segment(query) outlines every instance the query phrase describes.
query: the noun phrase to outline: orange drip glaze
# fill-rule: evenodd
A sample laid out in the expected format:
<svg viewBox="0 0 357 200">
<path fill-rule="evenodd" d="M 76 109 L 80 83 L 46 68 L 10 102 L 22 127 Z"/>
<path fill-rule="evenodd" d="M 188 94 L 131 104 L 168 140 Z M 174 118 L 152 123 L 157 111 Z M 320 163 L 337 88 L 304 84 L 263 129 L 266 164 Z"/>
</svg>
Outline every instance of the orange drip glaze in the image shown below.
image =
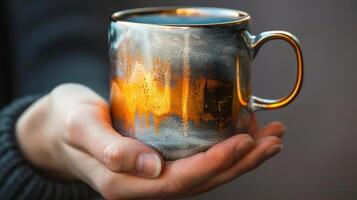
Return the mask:
<svg viewBox="0 0 357 200">
<path fill-rule="evenodd" d="M 189 65 L 185 61 L 182 70 L 182 77 L 172 75 L 174 74 L 171 70 L 171 65 L 169 61 L 163 61 L 158 58 L 153 59 L 153 67 L 146 67 L 143 63 L 143 59 L 139 57 L 134 59 L 126 54 L 125 59 L 126 67 L 124 71 L 124 75 L 112 78 L 111 91 L 111 104 L 113 115 L 115 120 L 119 120 L 124 131 L 135 131 L 135 123 L 137 122 L 140 128 L 149 128 L 152 121 L 155 133 L 159 133 L 160 124 L 170 116 L 174 115 L 180 117 L 183 123 L 183 134 L 187 134 L 187 129 L 189 121 L 196 127 L 207 127 L 210 122 L 216 123 L 218 127 L 224 127 L 230 119 L 217 120 L 212 113 L 204 112 L 205 104 L 205 89 L 214 89 L 218 87 L 220 83 L 216 80 L 211 80 L 204 77 L 192 79 L 190 76 Z"/>
<path fill-rule="evenodd" d="M 188 130 L 188 102 L 189 92 L 190 82 L 189 55 L 189 47 L 188 41 L 189 43 L 188 33 L 185 37 L 185 45 L 183 59 L 183 69 L 182 88 L 182 101 L 181 99 L 182 105 L 182 114 L 183 130 L 184 134 L 187 134 Z"/>
</svg>

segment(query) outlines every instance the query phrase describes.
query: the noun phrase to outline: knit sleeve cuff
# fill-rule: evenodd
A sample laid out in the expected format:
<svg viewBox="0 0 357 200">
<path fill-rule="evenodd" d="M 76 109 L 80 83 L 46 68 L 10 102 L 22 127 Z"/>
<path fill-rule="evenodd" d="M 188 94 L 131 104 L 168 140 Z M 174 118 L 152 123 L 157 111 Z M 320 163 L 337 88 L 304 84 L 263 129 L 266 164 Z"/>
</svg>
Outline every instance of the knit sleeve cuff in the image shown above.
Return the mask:
<svg viewBox="0 0 357 200">
<path fill-rule="evenodd" d="M 2 200 L 13 199 L 49 199 L 54 200 L 61 199 L 89 199 L 97 196 L 97 193 L 84 183 L 77 181 L 65 181 L 52 179 L 44 176 L 36 172 L 31 165 L 27 162 L 19 148 L 19 147 L 15 138 L 15 124 L 20 115 L 35 101 L 41 97 L 39 96 L 28 96 L 13 101 L 10 105 L 4 108 L 0 113 L 0 196 Z"/>
</svg>

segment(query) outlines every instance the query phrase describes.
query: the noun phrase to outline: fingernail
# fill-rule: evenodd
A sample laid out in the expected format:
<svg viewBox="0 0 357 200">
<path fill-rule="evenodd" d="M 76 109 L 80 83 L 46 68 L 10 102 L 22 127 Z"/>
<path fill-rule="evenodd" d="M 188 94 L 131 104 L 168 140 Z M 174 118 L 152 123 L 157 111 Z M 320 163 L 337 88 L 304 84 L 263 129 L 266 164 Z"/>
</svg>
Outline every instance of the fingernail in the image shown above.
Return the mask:
<svg viewBox="0 0 357 200">
<path fill-rule="evenodd" d="M 282 126 L 278 128 L 274 131 L 277 133 L 281 135 L 283 135 L 287 130 L 285 126 L 284 125 L 280 125 Z"/>
<path fill-rule="evenodd" d="M 287 131 L 287 127 L 283 125 L 282 126 L 282 131 L 285 132 Z"/>
<path fill-rule="evenodd" d="M 238 143 L 235 149 L 235 155 L 236 159 L 240 159 L 241 158 L 253 147 L 254 143 L 254 142 L 252 138 L 249 138 L 245 139 Z"/>
<path fill-rule="evenodd" d="M 277 144 L 278 145 L 274 145 L 270 147 L 265 151 L 263 156 L 262 159 L 265 160 L 266 160 L 272 157 L 281 151 L 283 147 L 283 145 Z"/>
<path fill-rule="evenodd" d="M 154 153 L 140 153 L 136 161 L 136 167 L 137 171 L 139 174 L 140 175 L 148 177 L 156 177 L 160 175 L 161 169 L 161 161 L 159 157 L 159 156 Z"/>
</svg>

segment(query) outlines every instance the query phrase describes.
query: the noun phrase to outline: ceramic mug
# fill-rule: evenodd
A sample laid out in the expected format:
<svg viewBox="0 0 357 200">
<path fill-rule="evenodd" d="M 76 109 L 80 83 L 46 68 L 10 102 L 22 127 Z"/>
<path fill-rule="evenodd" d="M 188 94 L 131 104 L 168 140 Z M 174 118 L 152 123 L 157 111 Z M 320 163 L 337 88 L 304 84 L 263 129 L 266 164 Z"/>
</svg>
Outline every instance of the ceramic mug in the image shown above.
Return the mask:
<svg viewBox="0 0 357 200">
<path fill-rule="evenodd" d="M 126 10 L 114 13 L 111 17 L 109 32 L 109 37 L 111 68 L 111 95 L 110 99 L 113 124 L 116 130 L 123 135 L 137 139 L 158 150 L 167 161 L 189 156 L 207 149 L 213 145 L 235 134 L 246 130 L 250 125 L 251 117 L 254 111 L 280 108 L 292 102 L 301 89 L 303 76 L 303 59 L 299 42 L 295 36 L 287 32 L 281 31 L 269 31 L 256 35 L 252 35 L 249 30 L 250 16 L 243 11 L 220 8 L 196 7 L 155 7 Z M 252 95 L 250 80 L 250 64 L 263 44 L 271 40 L 282 40 L 288 42 L 295 51 L 297 63 L 297 76 L 294 88 L 287 96 L 276 100 L 260 98 Z"/>
</svg>

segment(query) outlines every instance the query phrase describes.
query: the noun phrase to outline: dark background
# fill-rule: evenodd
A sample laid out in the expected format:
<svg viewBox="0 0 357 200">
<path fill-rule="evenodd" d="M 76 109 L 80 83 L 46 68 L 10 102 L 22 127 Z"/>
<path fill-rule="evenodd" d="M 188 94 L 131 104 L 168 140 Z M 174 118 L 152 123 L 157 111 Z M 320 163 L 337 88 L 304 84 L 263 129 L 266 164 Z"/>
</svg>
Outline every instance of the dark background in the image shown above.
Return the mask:
<svg viewBox="0 0 357 200">
<path fill-rule="evenodd" d="M 92 12 L 98 12 L 98 21 L 94 22 L 102 32 L 101 37 L 102 45 L 98 47 L 98 51 L 102 52 L 101 56 L 106 60 L 106 31 L 108 23 L 108 16 L 116 10 L 136 7 L 174 5 L 188 5 L 224 7 L 246 11 L 252 16 L 251 29 L 254 34 L 267 30 L 286 30 L 296 35 L 301 41 L 305 62 L 305 80 L 303 88 L 299 96 L 294 103 L 283 109 L 274 111 L 266 111 L 257 113 L 261 125 L 273 120 L 282 120 L 286 125 L 288 130 L 284 139 L 284 149 L 282 153 L 252 172 L 211 192 L 192 198 L 210 200 L 219 199 L 260 200 L 299 200 L 303 199 L 314 200 L 335 200 L 339 199 L 350 200 L 357 199 L 357 149 L 356 145 L 357 137 L 357 121 L 355 115 L 357 111 L 356 92 L 357 81 L 355 77 L 357 72 L 356 60 L 357 56 L 357 0 L 316 0 L 312 1 L 280 0 L 259 1 L 255 0 L 222 0 L 190 1 L 132 1 L 104 1 Z M 293 52 L 289 46 L 282 42 L 271 42 L 263 47 L 252 66 L 253 85 L 254 93 L 262 97 L 278 98 L 286 94 L 290 89 L 295 79 L 295 58 Z M 3 76 L 0 83 L 2 91 L 9 90 L 10 86 Z M 74 3 L 86 5 L 85 1 L 72 1 Z M 25 94 L 27 92 L 16 94 L 17 89 L 12 97 Z M 52 81 L 50 88 L 59 82 Z M 2 59 L 7 51 L 2 49 Z M 3 95 L 0 100 L 8 101 Z M 3 75 L 7 72 L 1 68 Z"/>
</svg>

